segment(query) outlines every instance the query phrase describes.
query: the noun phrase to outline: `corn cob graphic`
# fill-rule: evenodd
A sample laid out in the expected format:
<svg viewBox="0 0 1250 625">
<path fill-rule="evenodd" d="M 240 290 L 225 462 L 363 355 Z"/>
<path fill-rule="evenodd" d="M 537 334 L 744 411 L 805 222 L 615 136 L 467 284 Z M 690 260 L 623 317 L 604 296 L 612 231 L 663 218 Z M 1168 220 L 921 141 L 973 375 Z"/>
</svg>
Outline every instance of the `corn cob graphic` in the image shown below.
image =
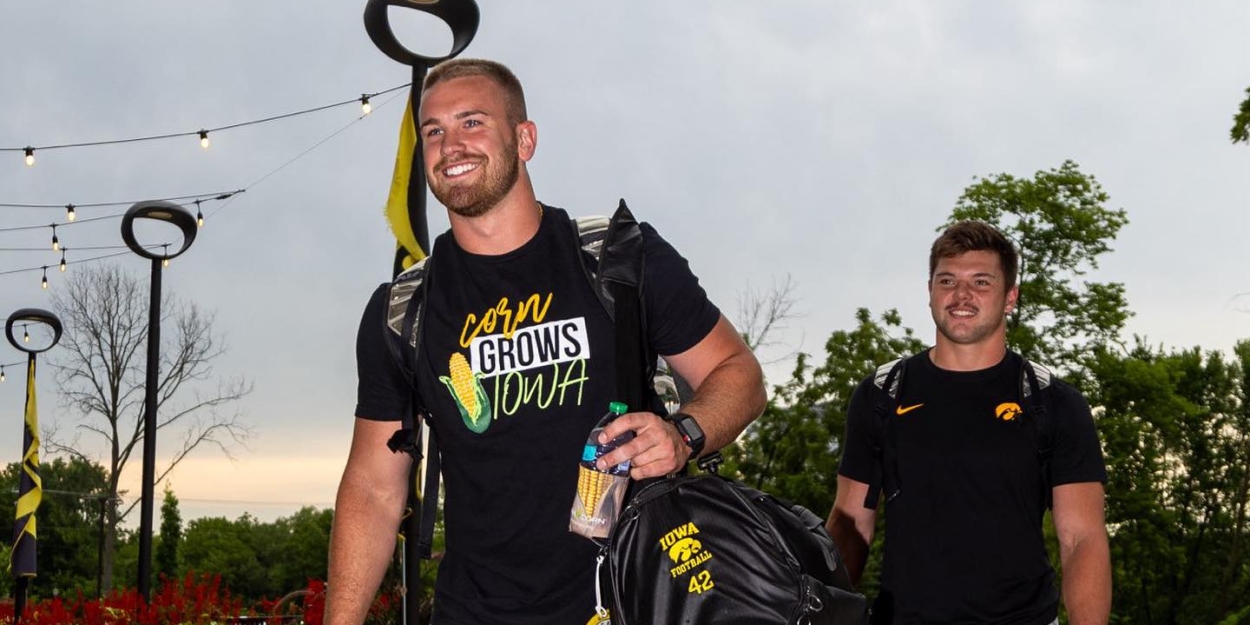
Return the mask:
<svg viewBox="0 0 1250 625">
<path fill-rule="evenodd" d="M 438 377 L 448 388 L 467 428 L 476 433 L 482 433 L 490 424 L 490 404 L 489 399 L 480 381 L 482 375 L 473 373 L 468 362 L 463 355 L 457 352 L 451 355 L 449 363 L 449 376 Z"/>
<path fill-rule="evenodd" d="M 605 492 L 612 481 L 612 475 L 579 465 L 579 473 L 577 491 L 587 516 L 594 516 L 595 512 L 602 500 Z"/>
</svg>

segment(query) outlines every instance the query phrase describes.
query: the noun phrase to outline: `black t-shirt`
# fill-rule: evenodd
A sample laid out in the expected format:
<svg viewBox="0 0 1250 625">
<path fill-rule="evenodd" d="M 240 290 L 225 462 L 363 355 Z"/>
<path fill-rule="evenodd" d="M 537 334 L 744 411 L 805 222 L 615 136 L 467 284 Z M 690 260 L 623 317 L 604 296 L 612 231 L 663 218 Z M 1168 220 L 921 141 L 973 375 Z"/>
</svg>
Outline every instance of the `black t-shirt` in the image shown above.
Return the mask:
<svg viewBox="0 0 1250 625">
<path fill-rule="evenodd" d="M 998 365 L 981 371 L 960 372 L 938 369 L 925 352 L 909 360 L 892 425 L 897 446 L 899 494 L 886 502 L 882 600 L 892 604 L 895 623 L 1046 625 L 1056 617 L 1059 597 L 1041 531 L 1044 508 L 1035 424 L 1011 409 L 1025 405 L 1020 396 L 1021 357 L 1011 351 Z M 1055 430 L 1050 468 L 1052 485 L 1107 481 L 1104 463 L 1090 410 L 1082 395 L 1069 385 L 1055 378 L 1051 390 Z M 879 390 L 870 375 L 852 395 L 840 475 L 862 482 L 871 483 L 874 466 L 872 433 Z"/>
<path fill-rule="evenodd" d="M 446 548 L 436 584 L 435 619 L 440 625 L 491 623 L 582 625 L 594 614 L 596 545 L 568 530 L 569 513 L 576 488 L 578 462 L 589 431 L 605 413 L 616 392 L 614 337 L 611 321 L 590 286 L 577 259 L 579 250 L 564 211 L 546 206 L 539 232 L 519 249 L 500 256 L 473 255 L 461 249 L 449 232 L 436 239 L 427 278 L 429 289 L 417 378 L 424 402 L 433 415 L 442 454 Z M 645 247 L 644 295 L 650 344 L 657 353 L 671 355 L 686 351 L 707 336 L 720 317 L 682 257 L 647 224 L 642 224 Z M 385 289 L 379 289 L 365 310 L 357 342 L 359 386 L 356 417 L 396 421 L 408 413 L 409 386 L 387 352 L 382 324 Z"/>
</svg>

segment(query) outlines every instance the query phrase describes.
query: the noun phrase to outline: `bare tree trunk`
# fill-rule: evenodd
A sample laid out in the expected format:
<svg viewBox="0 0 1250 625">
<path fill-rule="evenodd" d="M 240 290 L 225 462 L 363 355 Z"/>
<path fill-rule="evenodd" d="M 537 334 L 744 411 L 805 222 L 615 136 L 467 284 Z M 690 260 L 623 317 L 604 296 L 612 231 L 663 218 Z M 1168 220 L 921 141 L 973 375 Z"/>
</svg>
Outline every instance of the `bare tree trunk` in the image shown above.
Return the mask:
<svg viewBox="0 0 1250 625">
<path fill-rule="evenodd" d="M 118 513 L 117 500 L 114 498 L 109 500 L 106 506 L 106 520 L 104 530 L 104 545 L 102 557 L 102 591 L 107 594 L 114 586 L 113 575 L 114 558 L 116 546 L 116 528 L 119 520 Z"/>
</svg>

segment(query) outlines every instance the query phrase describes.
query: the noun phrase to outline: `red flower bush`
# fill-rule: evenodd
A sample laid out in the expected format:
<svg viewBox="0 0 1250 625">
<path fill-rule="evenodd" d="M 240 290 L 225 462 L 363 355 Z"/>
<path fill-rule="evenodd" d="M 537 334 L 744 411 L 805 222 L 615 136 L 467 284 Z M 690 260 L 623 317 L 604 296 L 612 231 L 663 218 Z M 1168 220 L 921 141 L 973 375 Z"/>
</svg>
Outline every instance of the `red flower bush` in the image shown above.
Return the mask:
<svg viewBox="0 0 1250 625">
<path fill-rule="evenodd" d="M 145 604 L 137 590 L 114 591 L 102 599 L 85 599 L 79 594 L 75 599 L 67 600 L 59 597 L 27 604 L 21 621 L 22 625 L 219 625 L 248 614 L 243 608 L 242 601 L 233 597 L 220 586 L 220 576 L 189 573 L 183 580 L 163 579 L 150 604 Z M 0 625 L 10 625 L 15 623 L 13 604 L 0 605 Z"/>
</svg>

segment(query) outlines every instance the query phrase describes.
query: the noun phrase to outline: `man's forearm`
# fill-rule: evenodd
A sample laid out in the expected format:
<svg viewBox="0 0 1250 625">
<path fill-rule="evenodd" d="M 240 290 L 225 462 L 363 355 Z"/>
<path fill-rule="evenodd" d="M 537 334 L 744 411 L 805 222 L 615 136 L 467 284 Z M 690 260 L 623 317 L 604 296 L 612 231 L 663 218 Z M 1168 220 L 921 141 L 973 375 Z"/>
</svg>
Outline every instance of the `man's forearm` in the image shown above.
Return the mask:
<svg viewBox="0 0 1250 625">
<path fill-rule="evenodd" d="M 841 514 L 835 509 L 826 525 L 826 529 L 837 547 L 850 579 L 853 584 L 858 585 L 867 561 L 869 545 L 864 536 L 856 526 L 856 520 L 848 516 Z"/>
<path fill-rule="evenodd" d="M 1062 555 L 1063 600 L 1068 614 L 1070 625 L 1104 625 L 1108 623 L 1111 606 L 1111 575 L 1109 561 L 1109 546 L 1105 534 L 1085 539 Z"/>
<path fill-rule="evenodd" d="M 325 620 L 325 625 L 359 625 L 365 618 L 393 554 L 402 505 L 396 511 L 394 505 L 376 501 L 358 487 L 353 488 L 344 483 L 340 488 L 336 503 L 334 524 L 330 541 Z"/>
</svg>

